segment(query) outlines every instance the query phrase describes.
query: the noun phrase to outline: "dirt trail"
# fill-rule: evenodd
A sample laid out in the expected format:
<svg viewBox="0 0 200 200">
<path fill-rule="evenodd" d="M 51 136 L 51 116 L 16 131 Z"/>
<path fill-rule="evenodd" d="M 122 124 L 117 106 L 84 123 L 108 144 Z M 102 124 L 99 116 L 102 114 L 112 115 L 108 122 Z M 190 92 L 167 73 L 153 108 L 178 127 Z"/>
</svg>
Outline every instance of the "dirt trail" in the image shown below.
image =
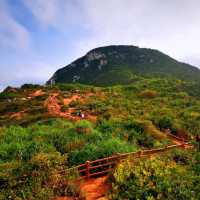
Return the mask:
<svg viewBox="0 0 200 200">
<path fill-rule="evenodd" d="M 172 135 L 171 132 L 167 131 L 165 133 L 168 139 L 170 139 L 170 140 L 173 144 L 178 145 L 184 144 L 184 147 L 182 148 L 188 149 L 193 148 L 193 145 L 191 144 L 189 144 L 183 139 Z"/>
<path fill-rule="evenodd" d="M 49 115 L 56 116 L 66 118 L 70 120 L 77 121 L 81 119 L 80 116 L 77 116 L 73 114 L 76 113 L 76 109 L 72 107 L 69 108 L 64 112 L 61 111 L 61 107 L 58 102 L 57 97 L 59 94 L 57 93 L 55 93 L 53 94 L 47 98 L 44 104 L 45 107 L 47 107 Z M 74 101 L 81 100 L 81 101 L 85 100 L 85 97 L 76 94 L 72 96 L 63 100 L 63 104 L 66 106 L 69 106 L 72 101 Z M 89 113 L 84 113 L 85 117 L 85 119 L 87 119 L 94 122 L 96 121 L 96 116 L 88 114 Z M 85 94 L 86 97 L 91 96 L 91 94 Z"/>
<path fill-rule="evenodd" d="M 75 200 L 75 198 L 71 197 L 58 197 L 54 200 Z"/>
<path fill-rule="evenodd" d="M 41 96 L 45 94 L 46 93 L 41 90 L 41 89 L 39 90 L 38 90 L 31 94 L 30 96 L 33 97 Z"/>
<path fill-rule="evenodd" d="M 58 105 L 58 101 L 56 97 L 58 94 L 55 93 L 53 94 L 47 98 L 47 99 L 44 104 L 45 107 L 47 107 L 49 114 L 52 115 L 56 116 L 60 115 L 60 111 L 61 113 L 60 108 L 61 110 L 59 103 Z"/>
<path fill-rule="evenodd" d="M 21 111 L 14 113 L 10 114 L 10 119 L 12 119 L 21 120 L 24 116 L 25 118 L 26 112 L 26 110 L 22 111 Z"/>
<path fill-rule="evenodd" d="M 109 176 L 105 176 L 103 177 L 86 179 L 80 182 L 77 182 L 77 186 L 80 187 L 80 192 L 81 196 L 85 197 L 85 200 L 107 200 L 106 196 L 105 196 L 111 187 L 111 186 L 107 181 L 107 177 Z M 193 148 L 193 145 L 189 144 L 181 138 L 174 136 L 169 132 L 165 132 L 165 133 L 167 137 L 173 144 L 180 145 L 184 145 L 183 148 L 186 149 Z M 55 112 L 62 114 L 60 111 L 56 97 L 56 95 L 55 95 L 50 98 L 49 112 L 52 113 L 57 113 Z M 68 105 L 73 101 L 79 100 L 83 100 L 81 96 L 77 95 L 75 95 L 69 98 L 65 99 L 64 100 L 64 105 Z M 59 197 L 54 200 L 75 200 L 75 198 L 71 197 Z M 74 109 L 76 108 L 69 108 L 68 111 L 69 115 L 76 110 Z M 96 116 L 92 116 L 90 117 L 94 117 Z"/>
<path fill-rule="evenodd" d="M 64 105 L 69 105 L 72 101 L 76 101 L 81 99 L 81 96 L 79 95 L 73 95 L 73 96 L 69 98 L 65 98 L 64 101 L 63 99 Z"/>
<path fill-rule="evenodd" d="M 85 200 L 107 200 L 107 198 L 105 196 L 106 194 L 109 190 L 111 186 L 108 182 L 107 184 L 107 176 L 103 176 L 105 177 L 87 179 L 78 183 L 76 184 L 78 184 L 80 188 L 80 192 L 81 196 L 85 197 Z M 55 199 L 58 200 L 75 200 L 75 198 L 69 197 L 59 197 Z"/>
<path fill-rule="evenodd" d="M 184 144 L 183 148 L 185 149 L 189 149 L 193 147 L 193 145 L 191 144 L 187 144 L 186 142 L 178 140 L 179 139 L 170 138 L 170 140 L 171 140 L 173 144 L 179 145 Z"/>
<path fill-rule="evenodd" d="M 92 200 L 101 199 L 99 198 L 105 197 L 105 195 L 110 188 L 111 187 L 107 182 L 107 176 L 105 176 L 103 177 L 90 179 L 85 181 L 80 184 L 80 190 L 83 195 L 85 194 L 86 200 Z"/>
<path fill-rule="evenodd" d="M 77 182 L 77 184 L 80 188 L 80 193 L 84 196 L 86 200 L 107 200 L 107 198 L 105 196 L 111 187 L 111 185 L 105 180 L 107 180 L 107 176 L 103 176 L 105 177 L 85 179 L 83 182 Z M 173 134 L 167 134 L 166 132 L 166 136 L 171 140 L 171 142 L 177 145 L 183 145 L 183 148 L 186 149 L 193 148 L 193 146 L 182 139 L 172 135 Z M 73 198 L 71 199 L 67 197 L 62 197 L 64 198 L 58 198 L 55 200 L 73 200 Z M 153 149 L 151 154 L 148 153 L 147 155 L 150 156 L 150 157 L 155 155 L 155 151 L 154 152 L 153 151 Z M 165 151 L 170 148 L 168 147 L 166 147 L 165 150 Z M 158 152 L 160 153 L 160 148 Z M 174 145 L 172 145 L 173 147 L 174 149 Z"/>
<path fill-rule="evenodd" d="M 44 104 L 45 107 L 47 107 L 48 113 L 53 116 L 60 117 L 62 117 L 67 118 L 71 120 L 75 120 L 75 119 L 72 115 L 71 117 L 71 113 L 66 112 L 62 112 L 61 109 L 61 107 L 58 102 L 57 97 L 60 94 L 55 93 L 53 94 L 47 98 L 47 99 Z"/>
</svg>

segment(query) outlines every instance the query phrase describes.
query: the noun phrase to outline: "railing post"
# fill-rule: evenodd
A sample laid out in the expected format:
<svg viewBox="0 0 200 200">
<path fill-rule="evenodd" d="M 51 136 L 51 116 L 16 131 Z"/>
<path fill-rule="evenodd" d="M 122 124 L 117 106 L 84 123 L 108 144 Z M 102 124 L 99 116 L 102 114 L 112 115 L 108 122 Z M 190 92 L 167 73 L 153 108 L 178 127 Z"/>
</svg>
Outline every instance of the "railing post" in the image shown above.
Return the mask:
<svg viewBox="0 0 200 200">
<path fill-rule="evenodd" d="M 90 176 L 90 161 L 86 161 L 86 178 L 88 179 Z"/>
</svg>

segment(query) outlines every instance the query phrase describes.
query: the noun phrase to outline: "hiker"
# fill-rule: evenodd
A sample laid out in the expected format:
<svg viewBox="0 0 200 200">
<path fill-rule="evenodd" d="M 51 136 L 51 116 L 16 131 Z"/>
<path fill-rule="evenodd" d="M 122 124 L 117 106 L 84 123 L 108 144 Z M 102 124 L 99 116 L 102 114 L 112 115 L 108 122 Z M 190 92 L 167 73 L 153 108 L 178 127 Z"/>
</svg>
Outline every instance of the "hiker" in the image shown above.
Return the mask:
<svg viewBox="0 0 200 200">
<path fill-rule="evenodd" d="M 82 112 L 81 110 L 76 112 L 77 116 L 78 116 L 82 119 L 86 118 L 85 117 L 85 114 L 83 113 Z"/>
<path fill-rule="evenodd" d="M 77 116 L 81 117 L 81 111 L 77 111 L 76 114 Z"/>
<path fill-rule="evenodd" d="M 81 113 L 81 119 L 84 119 L 85 118 L 85 114 L 83 113 Z"/>
</svg>

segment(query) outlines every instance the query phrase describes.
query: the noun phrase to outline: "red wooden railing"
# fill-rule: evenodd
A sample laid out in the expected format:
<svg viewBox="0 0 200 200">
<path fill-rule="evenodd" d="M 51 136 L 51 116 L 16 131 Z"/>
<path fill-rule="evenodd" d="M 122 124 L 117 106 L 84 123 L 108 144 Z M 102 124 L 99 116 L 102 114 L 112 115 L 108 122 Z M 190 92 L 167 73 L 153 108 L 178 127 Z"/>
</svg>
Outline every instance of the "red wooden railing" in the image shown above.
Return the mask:
<svg viewBox="0 0 200 200">
<path fill-rule="evenodd" d="M 110 157 L 108 157 L 92 161 L 86 161 L 86 163 L 70 168 L 64 171 L 61 172 L 64 173 L 69 173 L 74 170 L 75 171 L 79 173 L 80 178 L 88 178 L 101 175 L 106 174 L 112 171 L 115 167 L 118 162 L 123 160 L 131 156 L 132 157 L 136 159 L 144 157 L 147 157 L 156 154 L 161 153 L 177 148 L 184 148 L 191 144 L 188 142 L 184 142 L 181 144 L 171 145 L 161 148 L 140 151 L 127 153 L 117 154 Z"/>
<path fill-rule="evenodd" d="M 187 142 L 187 140 L 183 138 L 181 138 L 172 134 L 170 133 L 172 132 L 166 131 L 165 130 L 165 134 L 166 134 L 168 138 L 174 139 L 181 142 Z"/>
</svg>

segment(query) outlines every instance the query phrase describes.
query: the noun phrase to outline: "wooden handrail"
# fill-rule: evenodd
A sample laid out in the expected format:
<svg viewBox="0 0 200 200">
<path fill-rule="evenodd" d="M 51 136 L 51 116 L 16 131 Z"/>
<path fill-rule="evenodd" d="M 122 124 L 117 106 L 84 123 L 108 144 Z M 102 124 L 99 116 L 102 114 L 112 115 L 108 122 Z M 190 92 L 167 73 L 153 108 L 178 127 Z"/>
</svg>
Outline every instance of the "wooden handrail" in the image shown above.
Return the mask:
<svg viewBox="0 0 200 200">
<path fill-rule="evenodd" d="M 104 158 L 99 159 L 92 161 L 86 161 L 86 163 L 73 167 L 63 171 L 77 170 L 78 171 L 81 178 L 88 178 L 92 176 L 95 176 L 107 173 L 113 170 L 118 162 L 118 161 L 123 160 L 131 156 L 138 159 L 144 157 L 156 154 L 157 153 L 162 153 L 169 150 L 182 147 L 185 147 L 185 145 L 190 145 L 190 143 L 189 142 L 185 142 L 181 144 L 169 145 L 162 148 L 153 149 L 140 151 L 134 152 L 125 153 L 119 154 Z"/>
<path fill-rule="evenodd" d="M 113 166 L 111 165 L 116 164 L 116 160 L 115 162 L 109 162 L 102 164 L 94 166 L 91 166 L 90 169 L 96 169 L 107 166 Z"/>
<path fill-rule="evenodd" d="M 166 135 L 179 141 L 186 142 L 188 141 L 184 138 L 179 137 L 173 134 L 172 134 L 170 130 L 165 130 L 164 132 Z"/>
<path fill-rule="evenodd" d="M 115 159 L 120 155 L 115 155 L 113 156 L 112 156 L 100 159 L 95 160 L 90 162 L 92 164 L 99 162 L 110 160 Z"/>
</svg>

